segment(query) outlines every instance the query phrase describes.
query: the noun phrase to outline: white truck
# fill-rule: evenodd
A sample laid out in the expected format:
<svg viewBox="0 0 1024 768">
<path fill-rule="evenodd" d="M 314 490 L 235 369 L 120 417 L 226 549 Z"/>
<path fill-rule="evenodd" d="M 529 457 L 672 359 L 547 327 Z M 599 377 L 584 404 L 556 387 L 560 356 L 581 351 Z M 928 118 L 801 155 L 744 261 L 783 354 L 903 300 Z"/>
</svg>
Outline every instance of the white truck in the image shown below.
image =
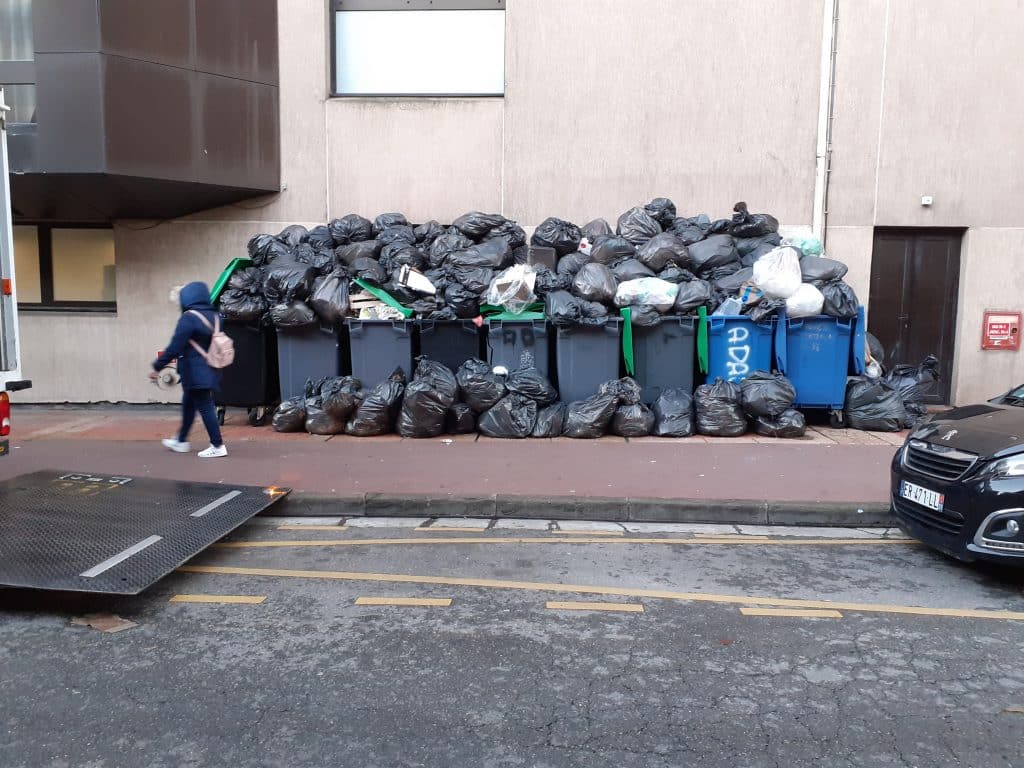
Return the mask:
<svg viewBox="0 0 1024 768">
<path fill-rule="evenodd" d="M 15 279 L 15 264 L 13 240 L 12 204 L 10 188 L 6 114 L 10 111 L 4 99 L 4 90 L 0 87 L 0 457 L 9 454 L 9 438 L 11 431 L 11 409 L 9 393 L 29 388 L 32 382 L 22 379 L 19 329 Z"/>
</svg>

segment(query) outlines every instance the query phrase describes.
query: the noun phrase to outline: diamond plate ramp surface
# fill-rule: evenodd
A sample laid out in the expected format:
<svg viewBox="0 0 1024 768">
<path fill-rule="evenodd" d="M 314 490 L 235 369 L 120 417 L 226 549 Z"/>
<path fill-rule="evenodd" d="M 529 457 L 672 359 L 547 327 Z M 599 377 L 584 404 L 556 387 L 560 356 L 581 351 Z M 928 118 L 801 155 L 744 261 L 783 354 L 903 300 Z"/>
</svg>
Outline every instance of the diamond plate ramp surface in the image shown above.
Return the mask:
<svg viewBox="0 0 1024 768">
<path fill-rule="evenodd" d="M 271 492 L 263 488 L 53 471 L 43 471 L 17 477 L 0 483 L 0 586 L 130 595 L 142 591 L 284 496 L 287 491 Z"/>
</svg>

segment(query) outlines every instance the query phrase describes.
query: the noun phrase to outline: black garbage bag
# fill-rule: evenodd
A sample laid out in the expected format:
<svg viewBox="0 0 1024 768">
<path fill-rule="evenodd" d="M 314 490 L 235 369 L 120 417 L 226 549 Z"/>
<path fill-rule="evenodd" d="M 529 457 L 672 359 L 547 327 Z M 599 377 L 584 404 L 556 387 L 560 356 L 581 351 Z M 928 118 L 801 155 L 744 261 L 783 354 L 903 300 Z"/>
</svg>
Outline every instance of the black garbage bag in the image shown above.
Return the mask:
<svg viewBox="0 0 1024 768">
<path fill-rule="evenodd" d="M 534 291 L 537 296 L 542 298 L 553 292 L 561 290 L 567 290 L 571 287 L 572 281 L 570 277 L 566 275 L 562 275 L 552 271 L 546 267 L 542 267 L 535 268 L 536 274 Z"/>
<path fill-rule="evenodd" d="M 337 244 L 331 234 L 329 228 L 325 225 L 319 225 L 310 230 L 307 237 L 307 242 L 317 249 L 325 248 L 333 251 Z"/>
<path fill-rule="evenodd" d="M 227 283 L 227 288 L 233 290 L 254 295 L 262 296 L 263 292 L 263 286 L 265 279 L 265 270 L 257 267 L 248 267 L 243 269 L 237 270 L 232 274 Z"/>
<path fill-rule="evenodd" d="M 848 267 L 844 263 L 824 257 L 814 256 L 806 256 L 800 259 L 800 264 L 803 282 L 813 283 L 818 286 L 844 278 L 848 271 Z"/>
<path fill-rule="evenodd" d="M 531 365 L 524 365 L 509 374 L 505 383 L 509 392 L 521 395 L 535 401 L 542 406 L 546 406 L 558 400 L 558 393 L 547 378 L 535 367 Z"/>
<path fill-rule="evenodd" d="M 707 235 L 707 225 L 700 225 L 687 218 L 679 217 L 671 225 L 670 230 L 684 245 L 689 246 L 704 239 Z"/>
<path fill-rule="evenodd" d="M 657 274 L 658 278 L 675 284 L 679 284 L 697 279 L 695 275 L 687 269 L 682 268 L 675 264 L 669 264 L 666 268 Z"/>
<path fill-rule="evenodd" d="M 444 304 L 443 293 L 439 296 L 430 296 L 420 298 L 408 305 L 408 308 L 412 309 L 417 316 L 425 317 L 448 307 Z M 456 317 L 454 312 L 452 312 L 452 318 Z"/>
<path fill-rule="evenodd" d="M 446 413 L 455 401 L 458 393 L 458 386 L 454 373 L 444 365 L 421 355 L 417 360 L 416 372 L 413 380 L 407 387 L 397 423 L 397 431 L 403 438 L 422 438 L 435 437 L 443 433 Z"/>
<path fill-rule="evenodd" d="M 403 369 L 397 368 L 388 379 L 375 386 L 362 400 L 358 406 L 353 417 L 346 426 L 346 433 L 353 436 L 366 437 L 387 434 L 392 431 L 405 388 L 406 378 Z"/>
<path fill-rule="evenodd" d="M 573 281 L 573 291 L 575 295 L 587 301 L 594 301 L 610 305 L 614 300 L 618 285 L 614 275 L 608 267 L 598 263 L 591 263 L 583 266 Z"/>
<path fill-rule="evenodd" d="M 284 400 L 276 409 L 272 418 L 272 426 L 275 432 L 289 433 L 302 432 L 305 428 L 306 413 L 304 395 Z"/>
<path fill-rule="evenodd" d="M 688 249 L 694 271 L 702 277 L 712 270 L 729 265 L 735 265 L 734 271 L 740 267 L 740 259 L 731 236 L 724 234 L 716 234 L 696 243 L 690 245 Z"/>
<path fill-rule="evenodd" d="M 641 437 L 650 435 L 654 427 L 655 421 L 655 416 L 652 410 L 642 403 L 630 405 L 622 405 L 617 408 L 612 419 L 611 432 L 622 437 Z"/>
<path fill-rule="evenodd" d="M 696 314 L 699 307 L 708 305 L 714 294 L 711 284 L 703 280 L 695 279 L 690 281 L 680 283 L 678 293 L 673 307 L 672 314 L 683 316 Z"/>
<path fill-rule="evenodd" d="M 484 267 L 469 267 L 453 266 L 450 270 L 451 277 L 456 283 L 461 285 L 478 299 L 486 291 L 497 274 L 496 270 Z"/>
<path fill-rule="evenodd" d="M 360 380 L 350 376 L 329 378 L 321 384 L 320 391 L 323 410 L 333 417 L 342 421 L 344 425 L 358 405 L 363 383 Z"/>
<path fill-rule="evenodd" d="M 367 240 L 337 247 L 334 252 L 336 263 L 350 267 L 358 260 L 363 258 L 373 260 L 378 258 L 382 248 L 381 244 L 375 240 Z"/>
<path fill-rule="evenodd" d="M 512 254 L 507 239 L 499 237 L 451 254 L 447 262 L 451 267 L 466 268 L 475 268 L 498 269 L 511 265 Z"/>
<path fill-rule="evenodd" d="M 899 390 L 884 379 L 873 380 L 866 377 L 854 377 L 848 380 L 844 410 L 847 425 L 851 428 L 868 431 L 895 432 L 902 430 L 909 419 Z"/>
<path fill-rule="evenodd" d="M 513 251 L 519 252 L 523 248 L 527 245 L 527 238 L 525 230 L 515 222 L 506 220 L 505 222 L 491 230 L 486 237 L 486 239 L 492 239 L 498 237 L 504 237 L 508 242 Z M 517 254 L 517 263 L 525 263 L 525 256 L 523 261 L 518 261 L 518 252 Z"/>
<path fill-rule="evenodd" d="M 481 413 L 491 408 L 507 395 L 507 388 L 501 377 L 493 373 L 489 365 L 484 361 L 477 359 L 470 359 L 461 365 L 456 374 L 456 378 L 462 400 L 477 413 Z"/>
<path fill-rule="evenodd" d="M 444 300 L 454 313 L 456 318 L 469 319 L 477 317 L 480 313 L 480 295 L 482 291 L 475 291 L 455 281 L 446 287 L 443 294 Z M 491 270 L 484 270 L 485 273 Z"/>
<path fill-rule="evenodd" d="M 566 404 L 558 402 L 538 410 L 537 419 L 531 436 L 535 438 L 552 438 L 562 436 L 567 409 Z"/>
<path fill-rule="evenodd" d="M 624 377 L 619 379 L 609 381 L 600 385 L 599 390 L 599 394 L 606 395 L 613 395 L 618 398 L 619 404 L 626 405 L 636 404 L 640 402 L 642 389 L 636 380 L 630 377 Z"/>
<path fill-rule="evenodd" d="M 857 317 L 859 301 L 851 286 L 841 280 L 836 280 L 823 285 L 820 289 L 824 297 L 822 314 L 839 318 L 849 319 Z"/>
<path fill-rule="evenodd" d="M 619 398 L 614 394 L 597 394 L 584 400 L 571 403 L 568 407 L 563 430 L 563 436 L 580 439 L 596 439 L 606 434 L 619 404 Z"/>
<path fill-rule="evenodd" d="M 332 220 L 328 226 L 329 232 L 338 246 L 370 240 L 373 236 L 372 223 L 364 217 L 354 214 L 350 214 L 341 218 Z"/>
<path fill-rule="evenodd" d="M 290 253 L 290 247 L 269 234 L 257 234 L 248 241 L 247 249 L 255 267 L 262 267 L 278 258 L 287 257 Z"/>
<path fill-rule="evenodd" d="M 746 313 L 753 322 L 760 323 L 777 316 L 786 307 L 786 302 L 783 300 L 764 298 L 756 304 L 744 307 L 740 314 Z"/>
<path fill-rule="evenodd" d="M 308 236 L 308 231 L 306 226 L 296 224 L 287 226 L 277 235 L 277 239 L 289 246 L 289 247 L 294 248 L 305 242 Z"/>
<path fill-rule="evenodd" d="M 707 235 L 726 234 L 731 234 L 731 219 L 719 219 L 711 222 L 707 229 Z"/>
<path fill-rule="evenodd" d="M 306 410 L 305 429 L 309 434 L 320 435 L 336 435 L 345 433 L 346 421 L 342 418 L 337 418 L 330 414 L 323 408 L 321 397 L 315 397 L 306 399 Z"/>
<path fill-rule="evenodd" d="M 425 251 L 418 246 L 400 242 L 395 242 L 384 247 L 381 252 L 380 263 L 388 271 L 394 271 L 403 266 L 408 266 L 420 271 L 424 270 L 428 264 L 428 258 Z"/>
<path fill-rule="evenodd" d="M 557 274 L 572 278 L 576 277 L 575 276 L 584 265 L 592 261 L 591 256 L 577 251 L 559 259 L 556 269 Z"/>
<path fill-rule="evenodd" d="M 655 307 L 650 305 L 634 305 L 629 307 L 630 311 L 630 319 L 631 325 L 638 327 L 652 327 L 660 324 L 664 315 Z"/>
<path fill-rule="evenodd" d="M 467 404 L 458 402 L 453 404 L 446 414 L 445 425 L 445 430 L 447 434 L 459 435 L 460 434 L 471 434 L 476 432 L 476 417 L 471 408 Z"/>
<path fill-rule="evenodd" d="M 455 219 L 451 224 L 466 236 L 475 240 L 480 240 L 495 228 L 507 223 L 507 218 L 497 214 L 487 214 L 479 212 L 469 212 Z"/>
<path fill-rule="evenodd" d="M 637 259 L 633 258 L 621 262 L 612 269 L 615 278 L 619 283 L 631 280 L 649 277 L 654 277 L 655 273 Z"/>
<path fill-rule="evenodd" d="M 438 267 L 446 265 L 452 254 L 468 249 L 474 242 L 457 230 L 451 229 L 438 236 L 430 246 L 429 259 L 431 267 Z"/>
<path fill-rule="evenodd" d="M 325 247 L 314 248 L 314 253 L 310 263 L 317 271 L 319 275 L 324 276 L 329 275 L 334 269 L 336 265 L 335 253 L 332 249 Z"/>
<path fill-rule="evenodd" d="M 545 299 L 545 314 L 552 323 L 558 326 L 565 326 L 578 324 L 582 317 L 582 308 L 579 300 L 567 291 L 559 290 L 548 294 Z"/>
<path fill-rule="evenodd" d="M 277 260 L 267 268 L 263 292 L 269 303 L 289 303 L 293 301 L 306 299 L 312 290 L 314 281 L 317 275 L 316 270 L 309 265 L 287 260 Z"/>
<path fill-rule="evenodd" d="M 664 229 L 672 225 L 677 215 L 677 211 L 676 206 L 671 199 L 663 198 L 655 198 L 644 207 L 645 212 L 659 223 Z"/>
<path fill-rule="evenodd" d="M 872 358 L 880 364 L 883 364 L 885 359 L 885 350 L 883 346 L 876 336 L 869 332 L 866 332 L 865 334 L 869 352 Z"/>
<path fill-rule="evenodd" d="M 460 319 L 457 315 L 454 309 L 448 306 L 445 306 L 429 314 L 425 319 L 439 321 L 447 321 Z"/>
<path fill-rule="evenodd" d="M 535 230 L 530 240 L 531 245 L 554 248 L 559 256 L 563 256 L 578 250 L 582 237 L 579 227 L 569 222 L 554 217 L 550 217 L 542 222 Z"/>
<path fill-rule="evenodd" d="M 741 406 L 742 395 L 739 386 L 720 378 L 712 384 L 701 385 L 697 389 L 694 396 L 697 432 L 703 435 L 723 437 L 737 437 L 747 433 L 747 419 Z"/>
<path fill-rule="evenodd" d="M 407 307 L 421 299 L 422 295 L 408 287 L 400 284 L 395 280 L 391 280 L 380 287 L 393 298 L 403 305 Z M 397 277 L 397 269 L 395 274 Z"/>
<path fill-rule="evenodd" d="M 635 246 L 624 238 L 616 236 L 602 237 L 598 239 L 591 252 L 590 261 L 608 266 L 613 267 L 626 260 L 634 258 L 636 251 Z"/>
<path fill-rule="evenodd" d="M 405 225 L 395 225 L 386 228 L 377 235 L 376 239 L 385 247 L 391 244 L 400 242 L 409 245 L 415 244 L 416 240 L 415 231 L 411 226 Z"/>
<path fill-rule="evenodd" d="M 385 213 L 380 215 L 375 218 L 372 226 L 372 233 L 375 238 L 385 230 L 390 227 L 408 225 L 409 223 L 404 214 L 395 212 L 390 213 Z"/>
<path fill-rule="evenodd" d="M 740 290 L 744 283 L 753 280 L 753 269 L 748 267 L 736 271 L 718 278 L 714 282 L 713 286 L 715 290 L 731 295 L 736 295 Z"/>
<path fill-rule="evenodd" d="M 316 323 L 316 314 L 307 304 L 301 301 L 294 301 L 288 304 L 283 303 L 272 306 L 269 311 L 269 317 L 274 326 L 278 328 L 293 328 L 309 326 Z"/>
<path fill-rule="evenodd" d="M 267 311 L 269 306 L 265 298 L 261 295 L 254 295 L 248 292 L 236 290 L 229 287 L 222 292 L 219 298 L 218 306 L 225 319 L 247 322 L 258 322 Z"/>
<path fill-rule="evenodd" d="M 755 430 L 758 435 L 769 437 L 792 439 L 804 437 L 806 433 L 806 421 L 804 416 L 801 412 L 794 409 L 788 409 L 775 418 L 758 416 L 754 424 Z"/>
<path fill-rule="evenodd" d="M 308 243 L 300 243 L 292 249 L 291 257 L 293 261 L 313 266 L 316 259 L 316 249 Z"/>
<path fill-rule="evenodd" d="M 741 257 L 744 258 L 756 253 L 755 260 L 758 257 L 780 245 L 782 240 L 781 236 L 776 232 L 772 232 L 756 237 L 734 237 L 736 248 Z"/>
<path fill-rule="evenodd" d="M 604 218 L 598 218 L 584 225 L 581 229 L 581 235 L 593 243 L 598 236 L 611 236 L 613 233 L 609 224 Z"/>
<path fill-rule="evenodd" d="M 339 269 L 329 275 L 312 295 L 309 302 L 311 307 L 324 323 L 331 325 L 339 322 L 349 314 L 349 279 L 346 270 Z"/>
<path fill-rule="evenodd" d="M 480 416 L 477 427 L 480 433 L 491 438 L 518 439 L 529 437 L 535 426 L 539 408 L 535 401 L 518 394 L 510 394 Z"/>
<path fill-rule="evenodd" d="M 359 258 L 352 263 L 350 269 L 353 277 L 361 279 L 378 286 L 380 286 L 387 282 L 388 276 L 386 270 L 375 260 L 368 258 Z"/>
<path fill-rule="evenodd" d="M 603 325 L 610 313 L 608 307 L 600 302 L 592 301 L 579 300 L 579 304 L 581 312 L 581 318 L 580 323 L 586 325 Z"/>
<path fill-rule="evenodd" d="M 776 218 L 768 214 L 749 214 L 746 202 L 737 202 L 735 206 L 730 228 L 730 233 L 735 237 L 749 238 L 756 237 L 778 231 L 779 224 Z"/>
<path fill-rule="evenodd" d="M 908 365 L 896 365 L 885 377 L 885 381 L 898 391 L 904 403 L 925 403 L 936 391 L 936 385 L 940 378 L 939 371 L 939 359 L 933 355 L 928 355 L 918 366 Z"/>
<path fill-rule="evenodd" d="M 652 407 L 655 418 L 652 434 L 663 437 L 683 438 L 692 436 L 695 430 L 692 395 L 682 389 L 667 388 L 663 390 Z"/>
<path fill-rule="evenodd" d="M 663 232 L 652 238 L 637 249 L 637 259 L 654 272 L 660 272 L 672 264 L 684 268 L 688 267 L 690 263 L 690 256 L 687 247 L 677 235 L 671 232 Z"/>
<path fill-rule="evenodd" d="M 645 211 L 644 207 L 634 207 L 620 216 L 617 223 L 616 233 L 636 246 L 641 245 L 662 232 L 662 228 L 658 221 Z"/>
<path fill-rule="evenodd" d="M 776 418 L 786 411 L 792 408 L 796 398 L 796 389 L 784 375 L 759 370 L 752 373 L 740 383 L 743 411 L 752 418 L 763 417 Z"/>
<path fill-rule="evenodd" d="M 440 235 L 444 233 L 445 229 L 440 223 L 434 219 L 414 227 L 414 231 L 416 243 L 428 248 Z"/>
</svg>

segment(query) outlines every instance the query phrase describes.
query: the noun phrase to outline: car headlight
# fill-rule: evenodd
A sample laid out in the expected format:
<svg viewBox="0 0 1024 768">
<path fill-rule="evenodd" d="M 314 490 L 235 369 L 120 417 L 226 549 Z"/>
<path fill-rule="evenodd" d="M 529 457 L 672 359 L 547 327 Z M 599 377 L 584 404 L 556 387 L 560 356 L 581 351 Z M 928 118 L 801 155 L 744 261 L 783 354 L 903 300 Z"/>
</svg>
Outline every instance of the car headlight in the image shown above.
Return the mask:
<svg viewBox="0 0 1024 768">
<path fill-rule="evenodd" d="M 995 479 L 1024 476 L 1024 455 L 1011 457 L 993 462 L 983 467 L 976 477 L 978 479 Z"/>
</svg>

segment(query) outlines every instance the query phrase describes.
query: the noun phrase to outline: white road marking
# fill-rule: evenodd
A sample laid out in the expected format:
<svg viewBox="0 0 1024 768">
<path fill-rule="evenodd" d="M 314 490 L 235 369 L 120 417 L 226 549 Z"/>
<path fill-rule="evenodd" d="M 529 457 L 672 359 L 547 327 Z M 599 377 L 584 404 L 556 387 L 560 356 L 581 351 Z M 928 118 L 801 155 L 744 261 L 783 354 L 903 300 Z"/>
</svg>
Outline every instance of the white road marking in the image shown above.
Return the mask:
<svg viewBox="0 0 1024 768">
<path fill-rule="evenodd" d="M 81 577 L 92 578 L 99 575 L 152 545 L 162 540 L 161 536 L 154 535 L 144 539 L 119 553 L 80 574 Z"/>
<path fill-rule="evenodd" d="M 201 517 L 231 500 L 241 495 L 242 491 L 235 490 L 225 494 L 209 504 L 194 512 L 189 516 L 194 517 Z"/>
</svg>

